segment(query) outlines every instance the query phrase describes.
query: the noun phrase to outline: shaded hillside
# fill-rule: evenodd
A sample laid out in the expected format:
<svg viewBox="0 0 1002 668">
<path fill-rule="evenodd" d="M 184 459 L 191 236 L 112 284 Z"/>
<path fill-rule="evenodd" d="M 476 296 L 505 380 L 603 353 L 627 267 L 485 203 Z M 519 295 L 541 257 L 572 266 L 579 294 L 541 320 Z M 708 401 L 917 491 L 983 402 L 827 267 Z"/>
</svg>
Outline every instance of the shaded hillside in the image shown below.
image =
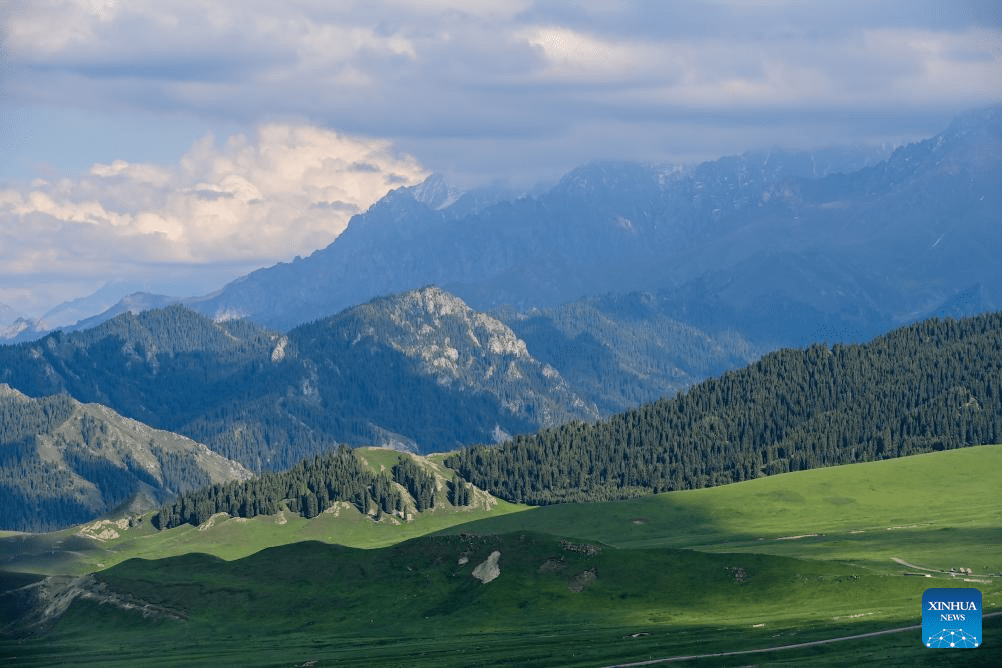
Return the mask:
<svg viewBox="0 0 1002 668">
<path fill-rule="evenodd" d="M 522 313 L 504 308 L 495 311 L 525 343 L 531 355 L 557 369 L 578 394 L 596 404 L 605 416 L 676 393 L 704 379 L 745 365 L 759 358 L 766 349 L 725 326 L 703 331 L 676 318 L 669 303 L 655 295 L 643 293 L 590 298 L 548 309 L 535 309 Z"/>
<path fill-rule="evenodd" d="M 0 384 L 0 528 L 33 531 L 55 529 L 90 520 L 118 506 L 140 493 L 161 502 L 177 493 L 199 488 L 208 484 L 247 479 L 251 474 L 243 467 L 211 451 L 204 445 L 170 432 L 160 431 L 121 416 L 104 406 L 79 403 L 65 394 L 33 399 Z"/>
<path fill-rule="evenodd" d="M 416 292 L 382 299 L 280 335 L 244 321 L 215 322 L 180 305 L 134 315 L 126 313 L 88 331 L 52 334 L 36 342 L 0 347 L 0 380 L 33 397 L 64 392 L 83 402 L 100 402 L 130 417 L 189 436 L 256 471 L 283 469 L 341 443 L 387 445 L 420 452 L 449 450 L 466 443 L 493 441 L 572 419 L 595 419 L 597 408 L 580 399 L 554 369 L 533 359 L 512 331 L 494 318 L 474 312 L 456 298 L 432 287 Z"/>
<path fill-rule="evenodd" d="M 565 501 L 612 499 L 670 490 L 713 486 L 781 472 L 1000 442 L 1002 430 L 1002 312 L 960 320 L 930 320 L 897 330 L 863 345 L 815 345 L 803 350 L 787 349 L 768 355 L 753 365 L 704 382 L 677 397 L 654 402 L 593 425 L 574 423 L 517 438 L 498 447 L 476 447 L 457 453 L 447 460 L 464 478 L 506 500 L 541 504 Z"/>
</svg>

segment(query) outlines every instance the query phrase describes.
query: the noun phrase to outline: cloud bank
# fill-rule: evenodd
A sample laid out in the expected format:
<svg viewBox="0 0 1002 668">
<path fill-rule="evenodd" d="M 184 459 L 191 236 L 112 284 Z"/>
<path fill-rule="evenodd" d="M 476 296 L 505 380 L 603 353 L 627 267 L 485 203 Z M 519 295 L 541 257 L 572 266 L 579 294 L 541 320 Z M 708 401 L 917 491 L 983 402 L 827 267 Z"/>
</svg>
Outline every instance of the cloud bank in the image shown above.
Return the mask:
<svg viewBox="0 0 1002 668">
<path fill-rule="evenodd" d="M 412 157 L 396 153 L 387 141 L 348 137 L 307 125 L 268 124 L 260 127 L 254 136 L 234 135 L 219 146 L 210 135 L 195 143 L 176 165 L 118 162 L 93 165 L 84 176 L 38 179 L 23 187 L 0 190 L 0 303 L 35 311 L 29 286 L 50 285 L 40 303 L 67 285 L 99 285 L 108 279 L 155 279 L 158 272 L 184 277 L 176 289 L 211 290 L 220 276 L 215 264 L 237 273 L 326 246 L 344 229 L 351 215 L 366 208 L 393 188 L 418 183 L 428 174 Z M 205 279 L 196 278 L 206 266 Z M 171 285 L 170 277 L 157 283 Z"/>
<path fill-rule="evenodd" d="M 79 276 L 94 288 L 104 279 L 172 271 L 179 276 L 193 267 L 264 265 L 327 244 L 355 206 L 360 209 L 391 186 L 414 182 L 428 171 L 443 173 L 460 187 L 498 179 L 524 184 L 553 178 L 584 161 L 607 158 L 691 162 L 769 146 L 796 148 L 848 143 L 897 143 L 932 135 L 960 110 L 1001 101 L 1002 29 L 995 0 L 844 0 L 836 3 L 799 0 L 636 0 L 614 3 L 598 0 L 377 0 L 335 3 L 318 0 L 251 0 L 239 3 L 198 0 L 7 0 L 0 7 L 0 115 L 20 118 L 17 132 L 0 133 L 0 156 L 80 168 L 98 160 L 69 161 L 70 145 L 82 148 L 96 143 L 63 119 L 131 118 L 130 137 L 145 126 L 151 159 L 137 145 L 127 164 L 112 157 L 76 176 L 0 185 L 0 300 L 19 308 L 60 292 L 40 277 Z M 179 135 L 165 127 L 237 128 L 242 135 L 218 147 L 210 140 L 196 143 L 175 166 L 163 164 L 189 147 L 160 145 Z"/>
<path fill-rule="evenodd" d="M 16 97 L 27 103 L 174 112 L 253 123 L 278 115 L 290 115 L 353 134 L 390 138 L 433 170 L 484 179 L 511 175 L 519 159 L 555 173 L 573 166 L 584 152 L 594 158 L 619 157 L 616 143 L 601 140 L 603 126 L 634 125 L 630 150 L 647 136 L 648 152 L 664 159 L 701 152 L 705 157 L 746 147 L 724 147 L 713 132 L 720 127 L 749 129 L 776 142 L 795 136 L 807 142 L 860 133 L 854 119 L 890 114 L 913 119 L 911 131 L 928 132 L 957 110 L 999 100 L 1002 54 L 997 2 L 912 0 L 817 2 L 774 0 L 660 2 L 546 1 L 375 0 L 365 3 L 332 3 L 313 0 L 256 0 L 242 4 L 203 0 L 55 0 L 43 3 L 14 0 L 5 40 L 17 68 L 11 82 Z M 675 148 L 679 125 L 697 131 L 698 146 Z M 888 139 L 870 126 L 860 140 Z M 589 127 L 588 151 L 580 150 L 580 136 Z"/>
</svg>

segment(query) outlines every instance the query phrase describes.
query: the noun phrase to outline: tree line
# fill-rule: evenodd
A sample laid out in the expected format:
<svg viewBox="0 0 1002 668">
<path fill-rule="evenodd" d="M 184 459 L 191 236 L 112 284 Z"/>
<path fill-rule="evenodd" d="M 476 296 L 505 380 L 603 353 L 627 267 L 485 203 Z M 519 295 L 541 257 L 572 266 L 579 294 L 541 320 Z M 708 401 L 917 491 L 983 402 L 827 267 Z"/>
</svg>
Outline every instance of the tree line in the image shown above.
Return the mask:
<svg viewBox="0 0 1002 668">
<path fill-rule="evenodd" d="M 286 509 L 306 518 L 316 517 L 337 502 L 351 502 L 361 513 L 372 513 L 379 517 L 385 514 L 404 516 L 408 503 L 400 488 L 406 489 L 413 498 L 415 509 L 420 512 L 438 507 L 437 478 L 403 454 L 389 476 L 386 472 L 374 473 L 364 466 L 350 447 L 342 445 L 323 454 L 301 461 L 284 472 L 266 472 L 248 481 L 209 485 L 181 495 L 161 508 L 151 521 L 157 529 L 168 529 L 187 523 L 197 526 L 209 519 L 213 514 L 223 512 L 235 517 L 251 518 L 260 515 L 270 515 Z M 457 506 L 469 505 L 472 497 L 465 482 L 454 480 L 448 486 L 448 502 Z"/>
<path fill-rule="evenodd" d="M 445 461 L 465 479 L 509 501 L 536 504 L 617 499 L 649 493 L 711 486 L 786 472 L 1002 441 L 1002 312 L 960 320 L 933 319 L 891 332 L 864 345 L 815 345 L 778 351 L 747 367 L 704 382 L 675 397 L 650 403 L 595 424 L 576 422 L 513 439 L 500 446 L 479 446 L 462 450 Z"/>
</svg>

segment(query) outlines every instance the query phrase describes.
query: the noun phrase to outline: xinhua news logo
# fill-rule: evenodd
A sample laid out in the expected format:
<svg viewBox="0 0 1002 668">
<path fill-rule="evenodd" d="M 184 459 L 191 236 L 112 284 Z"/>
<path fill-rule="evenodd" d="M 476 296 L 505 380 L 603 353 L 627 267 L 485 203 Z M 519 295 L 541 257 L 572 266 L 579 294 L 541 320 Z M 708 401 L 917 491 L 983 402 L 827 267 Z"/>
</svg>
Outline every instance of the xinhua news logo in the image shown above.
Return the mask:
<svg viewBox="0 0 1002 668">
<path fill-rule="evenodd" d="M 944 649 L 971 649 L 979 647 L 982 641 L 982 593 L 976 588 L 930 588 L 924 592 L 922 601 L 923 619 L 922 629 L 923 643 L 927 648 Z"/>
</svg>

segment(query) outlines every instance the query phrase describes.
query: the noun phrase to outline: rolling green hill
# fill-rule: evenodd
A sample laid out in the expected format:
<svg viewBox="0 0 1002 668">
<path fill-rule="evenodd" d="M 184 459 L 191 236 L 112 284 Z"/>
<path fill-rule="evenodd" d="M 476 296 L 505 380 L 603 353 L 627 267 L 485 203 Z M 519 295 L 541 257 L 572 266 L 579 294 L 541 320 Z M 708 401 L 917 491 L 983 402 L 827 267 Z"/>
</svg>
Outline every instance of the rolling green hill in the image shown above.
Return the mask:
<svg viewBox="0 0 1002 668">
<path fill-rule="evenodd" d="M 131 539 L 131 545 L 178 556 L 154 561 L 130 560 L 81 580 L 45 581 L 50 591 L 78 591 L 66 614 L 34 640 L 0 642 L 0 652 L 18 653 L 25 665 L 163 665 L 339 665 L 607 665 L 650 658 L 758 649 L 906 627 L 919 623 L 921 594 L 927 587 L 978 587 L 983 593 L 986 613 L 1002 609 L 1002 559 L 998 550 L 1002 518 L 994 492 L 1002 474 L 1002 446 L 982 446 L 890 460 L 798 472 L 709 489 L 675 492 L 628 501 L 550 506 L 454 525 L 443 534 L 412 538 L 416 525 L 392 525 L 346 513 L 276 523 L 280 517 L 220 521 L 202 531 L 190 526 Z M 967 653 L 931 653 L 919 644 L 917 629 L 800 649 L 705 660 L 692 665 L 994 665 L 1002 656 L 997 642 Z M 234 546 L 242 541 L 259 549 L 282 535 L 340 543 L 339 536 L 391 537 L 386 547 L 361 550 L 307 540 L 241 557 Z M 397 454 L 376 449 L 360 453 L 372 471 L 387 465 Z M 985 619 L 985 637 L 996 637 L 1002 628 L 996 616 Z M 484 584 L 473 574 L 488 575 L 494 551 L 500 575 Z M 432 519 L 453 525 L 463 510 Z M 235 561 L 184 552 L 213 551 Z M 123 536 L 116 550 L 135 550 Z M 138 605 L 149 617 L 127 608 Z"/>
<path fill-rule="evenodd" d="M 893 557 L 937 571 L 968 566 L 981 574 L 1002 573 L 1002 512 L 997 491 L 1002 483 L 1002 445 L 987 445 L 879 461 L 794 472 L 711 488 L 666 493 L 623 501 L 538 507 L 510 516 L 480 520 L 451 530 L 487 534 L 532 531 L 570 536 L 627 549 L 659 547 L 685 548 L 709 552 L 750 552 L 828 560 L 843 560 L 879 570 L 901 571 L 903 567 Z"/>
<path fill-rule="evenodd" d="M 49 575 L 79 575 L 103 569 L 133 557 L 152 559 L 199 552 L 230 560 L 245 557 L 265 548 L 309 540 L 316 540 L 359 548 L 383 547 L 469 521 L 524 510 L 527 506 L 507 503 L 471 486 L 469 504 L 457 506 L 447 501 L 448 487 L 455 474 L 442 465 L 438 456 L 428 458 L 383 448 L 359 448 L 354 451 L 364 470 L 373 476 L 390 471 L 401 458 L 409 459 L 434 478 L 437 491 L 444 500 L 433 507 L 417 512 L 415 500 L 406 488 L 394 483 L 404 502 L 404 514 L 379 513 L 374 502 L 364 514 L 351 497 L 345 500 L 335 500 L 322 512 L 308 519 L 301 514 L 299 500 L 283 499 L 282 510 L 271 515 L 259 514 L 253 517 L 230 516 L 225 512 L 208 513 L 197 527 L 189 523 L 159 531 L 154 528 L 156 511 L 142 511 L 113 515 L 62 531 L 43 533 L 0 532 L 0 570 L 25 572 Z M 306 484 L 306 478 L 296 479 L 296 484 Z M 284 476 L 286 484 L 293 476 Z"/>
</svg>

